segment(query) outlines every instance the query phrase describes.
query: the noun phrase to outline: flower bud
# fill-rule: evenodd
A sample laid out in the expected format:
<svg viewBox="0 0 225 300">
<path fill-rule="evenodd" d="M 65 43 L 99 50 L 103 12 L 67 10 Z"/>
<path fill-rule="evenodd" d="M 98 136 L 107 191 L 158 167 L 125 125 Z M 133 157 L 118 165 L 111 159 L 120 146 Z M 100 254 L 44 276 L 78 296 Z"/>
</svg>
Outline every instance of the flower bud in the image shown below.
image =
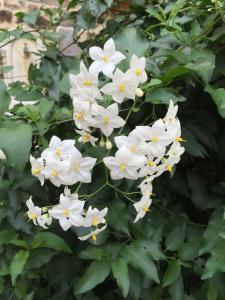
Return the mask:
<svg viewBox="0 0 225 300">
<path fill-rule="evenodd" d="M 105 146 L 105 141 L 103 137 L 102 137 L 100 141 L 100 146 L 103 147 Z"/>
<path fill-rule="evenodd" d="M 106 141 L 106 149 L 108 150 L 112 149 L 112 144 L 110 140 L 108 138 Z"/>
<path fill-rule="evenodd" d="M 144 94 L 144 92 L 139 88 L 137 88 L 135 93 L 137 97 L 142 97 Z"/>
<path fill-rule="evenodd" d="M 43 212 L 47 212 L 48 211 L 48 207 L 43 207 L 42 210 Z"/>
</svg>

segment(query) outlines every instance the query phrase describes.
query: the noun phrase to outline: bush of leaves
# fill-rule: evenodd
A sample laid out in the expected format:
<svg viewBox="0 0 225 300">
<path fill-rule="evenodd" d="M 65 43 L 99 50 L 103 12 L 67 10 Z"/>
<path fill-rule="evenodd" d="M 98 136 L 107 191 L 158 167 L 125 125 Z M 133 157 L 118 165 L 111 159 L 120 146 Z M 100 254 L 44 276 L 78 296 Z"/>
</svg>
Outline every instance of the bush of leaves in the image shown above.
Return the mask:
<svg viewBox="0 0 225 300">
<path fill-rule="evenodd" d="M 30 13 L 18 12 L 18 27 L 10 31 L 0 30 L 1 46 L 18 39 L 42 40 L 47 50 L 37 53 L 37 63 L 29 66 L 28 83 L 18 81 L 7 86 L 0 80 L 0 147 L 6 156 L 0 163 L 0 299 L 50 299 L 106 300 L 115 299 L 165 299 L 206 300 L 225 299 L 225 231 L 224 208 L 225 186 L 225 133 L 224 129 L 225 105 L 225 34 L 225 6 L 223 1 L 194 0 L 160 1 L 66 1 L 59 0 L 57 9 L 44 8 Z M 132 54 L 146 58 L 146 71 L 149 79 L 140 86 L 145 94 L 135 100 L 124 101 L 120 106 L 120 115 L 126 122 L 122 134 L 127 135 L 138 125 L 148 125 L 165 116 L 170 100 L 179 106 L 178 116 L 181 123 L 183 143 L 185 150 L 180 163 L 170 172 L 166 172 L 154 182 L 151 210 L 144 218 L 133 224 L 135 211 L 131 202 L 140 200 L 140 195 L 136 192 L 137 182 L 125 179 L 113 181 L 108 177 L 103 164 L 97 164 L 92 173 L 93 183 L 71 186 L 71 190 L 87 197 L 88 204 L 100 208 L 108 207 L 107 228 L 95 239 L 80 241 L 76 238 L 86 233 L 74 226 L 65 232 L 55 221 L 47 230 L 28 222 L 26 202 L 31 195 L 36 205 L 43 207 L 58 204 L 60 194 L 64 192 L 64 187 L 55 187 L 50 181 L 42 185 L 31 173 L 30 154 L 38 158 L 47 147 L 53 135 L 63 140 L 73 139 L 83 156 L 91 156 L 99 161 L 116 152 L 114 134 L 94 147 L 90 144 L 77 142 L 80 136 L 75 130 L 72 101 L 70 97 L 70 74 L 78 74 L 81 60 L 87 65 L 92 64 L 87 50 L 93 46 L 102 47 L 109 38 L 114 40 L 116 47 L 126 58 L 118 65 L 121 70 L 127 71 Z M 63 46 L 55 27 L 64 22 L 70 22 L 74 29 L 74 40 L 71 45 Z M 80 55 L 75 57 L 68 51 L 77 42 L 81 50 Z M 104 96 L 104 105 L 108 106 L 113 102 L 110 96 Z M 20 102 L 9 110 L 10 97 Z M 49 20 L 45 25 L 38 25 L 42 15 Z M 37 101 L 34 105 L 22 106 L 21 101 Z M 1 70 L 6 76 L 11 67 L 5 65 Z M 74 9 L 79 4 L 80 10 Z M 31 28 L 26 30 L 25 24 Z"/>
</svg>

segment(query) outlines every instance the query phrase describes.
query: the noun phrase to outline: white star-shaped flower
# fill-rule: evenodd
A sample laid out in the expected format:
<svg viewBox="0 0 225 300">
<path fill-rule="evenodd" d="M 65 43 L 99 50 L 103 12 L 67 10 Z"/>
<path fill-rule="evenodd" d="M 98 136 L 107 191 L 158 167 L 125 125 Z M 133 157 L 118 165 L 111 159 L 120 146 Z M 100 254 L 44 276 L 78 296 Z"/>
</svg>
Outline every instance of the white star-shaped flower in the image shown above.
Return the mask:
<svg viewBox="0 0 225 300">
<path fill-rule="evenodd" d="M 140 201 L 136 202 L 134 205 L 135 208 L 137 212 L 137 215 L 133 223 L 136 223 L 139 219 L 143 218 L 148 211 L 150 211 L 149 208 L 152 202 L 152 201 L 149 197 L 143 196 Z"/>
<path fill-rule="evenodd" d="M 32 175 L 38 178 L 41 183 L 41 185 L 43 185 L 45 180 L 43 173 L 44 167 L 44 163 L 43 158 L 41 158 L 35 159 L 31 154 L 30 158 L 31 168 Z"/>
<path fill-rule="evenodd" d="M 135 78 L 133 74 L 129 74 L 128 72 L 124 73 L 118 69 L 116 69 L 116 70 L 112 77 L 112 82 L 109 83 L 102 87 L 101 90 L 104 94 L 109 95 L 111 95 L 114 101 L 120 103 L 122 103 L 125 98 L 132 99 L 134 100 L 135 98 L 136 89 L 138 84 L 136 77 Z"/>
<path fill-rule="evenodd" d="M 99 105 L 98 108 L 97 113 L 95 117 L 95 127 L 100 128 L 103 134 L 107 137 L 111 135 L 114 129 L 114 128 L 118 128 L 122 127 L 125 123 L 125 122 L 122 118 L 118 116 L 119 111 L 118 110 L 118 105 L 115 103 L 105 108 Z"/>
<path fill-rule="evenodd" d="M 28 211 L 27 214 L 29 219 L 32 220 L 35 225 L 40 225 L 42 224 L 41 219 L 41 215 L 42 209 L 39 207 L 34 205 L 33 200 L 32 202 L 32 197 L 30 197 L 26 202 L 26 206 L 28 207 Z"/>
<path fill-rule="evenodd" d="M 97 237 L 97 235 L 101 232 L 106 229 L 107 225 L 104 226 L 100 228 L 94 229 L 96 230 L 92 231 L 88 234 L 84 236 L 80 237 L 78 237 L 79 240 L 84 241 L 90 238 L 92 238 L 93 241 L 96 241 Z"/>
<path fill-rule="evenodd" d="M 110 174 L 112 179 L 115 180 L 125 178 L 135 180 L 137 180 L 139 176 L 138 173 L 138 168 L 139 170 L 143 166 L 145 162 L 145 158 L 144 157 L 135 155 L 129 151 L 126 147 L 123 146 L 116 152 L 115 157 L 107 157 L 103 159 L 103 160 L 105 164 L 110 170 Z"/>
<path fill-rule="evenodd" d="M 76 130 L 76 132 L 81 136 L 78 139 L 78 141 L 82 143 L 86 143 L 90 142 L 92 146 L 96 146 L 95 144 L 98 140 L 98 138 L 96 138 L 86 131 L 84 130 Z"/>
<path fill-rule="evenodd" d="M 145 71 L 146 60 L 145 57 L 138 58 L 137 56 L 133 54 L 131 58 L 130 65 L 130 70 L 129 68 L 128 73 L 131 73 L 137 79 L 138 83 L 143 83 L 147 81 L 147 75 Z"/>
<path fill-rule="evenodd" d="M 74 121 L 77 127 L 77 128 L 82 129 L 88 131 L 91 129 L 88 127 L 93 125 L 93 121 L 90 107 L 89 103 L 82 101 L 74 101 L 73 104 L 74 107 L 73 116 Z"/>
<path fill-rule="evenodd" d="M 70 74 L 69 78 L 70 80 L 71 88 L 70 92 L 71 98 L 74 98 L 75 94 L 76 95 L 78 87 L 79 88 L 84 90 L 84 91 L 89 93 L 92 94 L 93 98 L 96 99 L 102 99 L 102 96 L 98 88 L 98 77 L 92 73 L 89 72 L 83 62 L 81 60 L 80 67 L 80 72 L 78 75 Z"/>
<path fill-rule="evenodd" d="M 98 73 L 102 71 L 105 76 L 111 77 L 116 65 L 120 63 L 125 57 L 121 52 L 117 51 L 116 50 L 115 44 L 112 38 L 110 38 L 104 45 L 102 50 L 101 48 L 95 46 L 90 48 L 89 51 L 90 56 L 94 61 L 91 65 L 89 71 L 94 74 Z"/>
<path fill-rule="evenodd" d="M 106 221 L 104 217 L 105 217 L 108 211 L 108 209 L 107 207 L 102 210 L 98 210 L 97 208 L 92 208 L 90 205 L 87 211 L 86 216 L 84 220 L 83 225 L 85 227 L 97 226 L 102 223 L 105 223 Z"/>
<path fill-rule="evenodd" d="M 50 210 L 49 209 L 49 213 L 53 218 L 58 219 L 61 226 L 64 231 L 68 230 L 71 226 L 82 226 L 83 220 L 82 214 L 85 201 L 80 201 L 77 194 L 74 194 L 73 197 L 69 197 L 64 194 L 60 194 L 60 203 L 54 207 Z"/>
</svg>

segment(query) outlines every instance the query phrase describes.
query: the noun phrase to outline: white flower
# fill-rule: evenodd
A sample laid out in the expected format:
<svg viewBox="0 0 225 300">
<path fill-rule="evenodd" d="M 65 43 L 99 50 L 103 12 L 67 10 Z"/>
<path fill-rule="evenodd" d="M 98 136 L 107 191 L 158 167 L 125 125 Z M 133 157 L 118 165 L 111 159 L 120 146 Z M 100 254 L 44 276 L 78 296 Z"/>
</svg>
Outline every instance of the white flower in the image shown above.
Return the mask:
<svg viewBox="0 0 225 300">
<path fill-rule="evenodd" d="M 136 88 L 137 88 L 138 83 L 136 79 L 133 75 L 128 73 L 124 73 L 118 69 L 116 69 L 116 70 L 112 77 L 112 82 L 109 83 L 102 87 L 101 91 L 105 94 L 110 95 L 112 96 L 113 100 L 119 103 L 122 103 L 125 98 L 131 99 L 135 99 Z"/>
<path fill-rule="evenodd" d="M 163 120 L 164 120 L 167 130 L 170 127 L 175 125 L 176 128 L 177 125 L 176 123 L 177 119 L 176 117 L 178 109 L 178 105 L 174 105 L 174 103 L 171 99 L 170 101 L 167 113 Z"/>
<path fill-rule="evenodd" d="M 134 154 L 143 154 L 143 153 L 142 149 L 145 143 L 144 144 L 143 140 L 140 135 L 137 135 L 133 133 L 135 132 L 131 132 L 128 136 L 116 136 L 114 139 L 117 147 L 120 148 L 123 146 L 125 146 L 128 150 Z"/>
<path fill-rule="evenodd" d="M 88 131 L 90 130 L 89 126 L 92 126 L 93 122 L 92 115 L 91 117 L 91 112 L 90 108 L 89 103 L 80 101 L 74 101 L 73 103 L 74 107 L 73 118 L 77 127 L 80 129 L 82 129 Z"/>
<path fill-rule="evenodd" d="M 145 159 L 144 157 L 135 155 L 130 152 L 126 147 L 123 146 L 116 152 L 115 157 L 107 157 L 103 159 L 103 160 L 105 164 L 110 170 L 110 174 L 112 179 L 115 180 L 123 178 L 131 179 L 135 180 L 138 179 L 138 169 L 139 169 L 144 165 Z"/>
<path fill-rule="evenodd" d="M 36 177 L 40 180 L 42 186 L 44 183 L 45 179 L 43 174 L 44 166 L 43 158 L 40 158 L 36 159 L 32 156 L 30 156 L 31 169 L 32 175 Z"/>
<path fill-rule="evenodd" d="M 75 148 L 71 151 L 69 158 L 70 163 L 69 174 L 66 181 L 68 185 L 72 185 L 78 182 L 89 183 L 91 182 L 91 171 L 94 166 L 96 162 L 96 158 L 88 157 L 83 157 L 81 153 Z"/>
<path fill-rule="evenodd" d="M 77 89 L 72 90 L 71 95 L 70 95 L 73 100 L 73 106 L 77 106 L 75 105 L 79 102 L 84 102 L 88 104 L 89 109 L 93 109 L 97 103 L 97 102 L 93 96 L 93 94 L 91 90 L 86 90 L 79 87 L 77 87 Z"/>
<path fill-rule="evenodd" d="M 68 185 L 68 183 L 66 182 L 70 181 L 69 171 L 70 167 L 70 162 L 68 161 L 61 161 L 57 160 L 52 157 L 49 156 L 47 160 L 46 159 L 46 164 L 43 174 L 45 177 L 45 178 L 50 180 L 54 185 L 58 187 L 61 185 Z"/>
<path fill-rule="evenodd" d="M 152 182 L 145 182 L 143 181 L 139 186 L 141 190 L 142 196 L 148 197 L 148 198 L 152 196 L 154 194 L 152 193 L 153 189 Z"/>
<path fill-rule="evenodd" d="M 138 58 L 137 56 L 133 54 L 131 58 L 130 65 L 130 70 L 129 68 L 128 73 L 131 73 L 137 79 L 138 83 L 143 83 L 147 81 L 147 75 L 145 71 L 146 60 L 145 57 Z"/>
<path fill-rule="evenodd" d="M 27 214 L 29 219 L 32 220 L 35 225 L 40 225 L 42 224 L 41 219 L 41 213 L 42 209 L 39 207 L 34 205 L 33 200 L 32 202 L 32 197 L 30 197 L 26 202 L 26 206 L 28 207 L 28 211 Z"/>
<path fill-rule="evenodd" d="M 83 130 L 76 130 L 76 131 L 80 136 L 78 140 L 79 142 L 84 143 L 90 142 L 92 146 L 96 146 L 95 144 L 98 140 L 98 138 L 93 137 L 91 134 Z"/>
<path fill-rule="evenodd" d="M 84 236 L 80 237 L 78 237 L 79 240 L 84 241 L 90 238 L 92 238 L 93 241 L 96 241 L 97 237 L 97 235 L 101 232 L 106 229 L 107 225 L 103 226 L 102 228 L 98 228 L 93 231 L 92 231 L 88 234 Z"/>
<path fill-rule="evenodd" d="M 0 149 L 0 160 L 5 160 L 6 158 L 6 157 L 3 151 Z"/>
<path fill-rule="evenodd" d="M 102 210 L 98 210 L 97 208 L 92 208 L 90 205 L 87 211 L 86 216 L 83 222 L 83 226 L 86 227 L 97 226 L 102 223 L 105 223 L 106 221 L 104 217 L 105 217 L 108 211 L 108 209 L 107 207 Z"/>
<path fill-rule="evenodd" d="M 40 223 L 39 225 L 46 229 L 47 229 L 47 226 L 51 225 L 52 221 L 52 217 L 47 213 L 43 214 L 42 215 L 40 218 Z"/>
<path fill-rule="evenodd" d="M 125 123 L 125 122 L 122 118 L 118 116 L 119 111 L 118 110 L 118 105 L 115 103 L 105 108 L 101 106 L 98 106 L 98 113 L 95 117 L 95 127 L 100 128 L 103 134 L 107 137 L 111 135 L 114 129 L 114 128 L 118 128 L 122 127 Z"/>
<path fill-rule="evenodd" d="M 61 226 L 64 231 L 68 230 L 72 225 L 75 226 L 82 226 L 83 220 L 82 214 L 85 201 L 80 201 L 77 194 L 74 194 L 73 197 L 67 197 L 66 195 L 62 194 L 60 196 L 60 203 L 54 207 L 50 210 L 49 209 L 49 213 L 53 218 L 58 219 Z"/>
<path fill-rule="evenodd" d="M 168 154 L 169 158 L 173 159 L 174 163 L 176 164 L 180 161 L 180 157 L 184 152 L 185 151 L 184 147 L 181 146 L 180 143 L 174 142 L 171 146 L 168 152 L 167 151 L 167 156 Z"/>
<path fill-rule="evenodd" d="M 102 96 L 97 86 L 98 86 L 98 77 L 95 75 L 89 72 L 81 60 L 80 67 L 80 73 L 77 75 L 70 74 L 69 79 L 70 79 L 70 83 L 72 87 L 70 91 L 71 98 L 73 98 L 77 91 L 77 88 L 83 89 L 86 92 L 90 92 L 88 93 L 92 94 L 94 99 L 102 99 Z"/>
<path fill-rule="evenodd" d="M 134 205 L 135 208 L 137 212 L 137 215 L 133 223 L 136 223 L 137 221 L 145 216 L 146 212 L 150 211 L 149 208 L 150 204 L 151 206 L 152 201 L 149 197 L 143 196 L 140 201 L 136 202 Z"/>
<path fill-rule="evenodd" d="M 107 76 L 111 76 L 115 68 L 115 65 L 119 64 L 121 60 L 125 59 L 125 57 L 121 52 L 117 51 L 114 42 L 112 38 L 110 38 L 104 45 L 102 50 L 101 48 L 95 46 L 90 48 L 89 51 L 90 56 L 94 61 L 91 65 L 89 70 L 94 74 L 98 73 L 101 71 Z"/>
<path fill-rule="evenodd" d="M 145 149 L 146 153 L 148 153 L 148 148 L 152 154 L 157 157 L 162 156 L 165 152 L 167 144 L 168 145 L 172 142 L 171 137 L 167 131 L 166 130 L 164 122 L 160 119 L 158 119 L 151 127 L 149 126 L 137 126 L 136 129 L 144 139 L 145 141 L 149 141 L 149 143 Z"/>
<path fill-rule="evenodd" d="M 156 158 L 156 157 L 152 155 L 148 155 L 144 166 L 140 169 L 139 174 L 140 177 L 143 177 L 147 175 L 151 175 L 155 173 L 157 170 L 157 166 L 161 159 L 161 156 L 160 158 Z"/>
<path fill-rule="evenodd" d="M 49 155 L 50 156 L 58 160 L 65 159 L 69 154 L 72 148 L 74 147 L 75 141 L 71 139 L 61 141 L 61 139 L 56 136 L 53 136 L 50 141 L 49 146 L 48 148 L 43 151 L 41 157 L 47 160 Z"/>
</svg>

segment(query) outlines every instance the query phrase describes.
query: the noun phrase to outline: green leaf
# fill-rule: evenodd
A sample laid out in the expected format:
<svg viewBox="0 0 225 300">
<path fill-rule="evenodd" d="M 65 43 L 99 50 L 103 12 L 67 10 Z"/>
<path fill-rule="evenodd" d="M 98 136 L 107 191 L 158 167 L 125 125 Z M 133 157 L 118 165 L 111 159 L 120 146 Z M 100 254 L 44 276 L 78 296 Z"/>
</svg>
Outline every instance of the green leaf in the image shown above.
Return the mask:
<svg viewBox="0 0 225 300">
<path fill-rule="evenodd" d="M 31 246 L 32 249 L 39 248 L 50 248 L 55 250 L 64 252 L 68 253 L 72 253 L 72 251 L 62 238 L 50 232 L 41 232 L 35 235 L 33 240 Z"/>
<path fill-rule="evenodd" d="M 168 88 L 163 88 L 159 87 L 161 88 L 156 88 L 147 92 L 146 97 L 146 101 L 155 104 L 165 104 L 169 105 L 170 100 L 171 100 L 175 103 L 184 101 L 187 100 L 183 96 L 178 94 L 174 89 Z"/>
<path fill-rule="evenodd" d="M 214 89 L 212 86 L 208 85 L 205 87 L 205 91 L 209 93 L 214 101 L 217 107 L 219 113 L 224 119 L 225 117 L 225 89 L 223 88 Z"/>
<path fill-rule="evenodd" d="M 18 234 L 15 231 L 10 228 L 6 229 L 5 229 L 1 231 L 0 232 L 0 245 L 4 244 L 8 244 L 9 243 L 13 240 L 17 238 Z"/>
<path fill-rule="evenodd" d="M 110 207 L 110 211 L 108 215 L 108 224 L 117 230 L 125 233 L 128 235 L 129 235 L 129 231 L 128 212 L 126 206 L 121 200 L 119 201 L 115 200 L 111 203 Z"/>
<path fill-rule="evenodd" d="M 158 283 L 159 283 L 159 279 L 158 275 L 157 270 L 153 261 L 148 254 L 145 248 L 135 243 L 132 243 L 132 244 L 122 249 L 121 254 L 124 259 L 135 268 L 141 271 L 144 275 Z"/>
<path fill-rule="evenodd" d="M 84 259 L 88 259 L 101 260 L 103 256 L 104 257 L 107 254 L 104 250 L 98 247 L 94 246 L 88 246 L 85 250 L 81 251 L 81 252 L 79 256 L 80 257 Z"/>
<path fill-rule="evenodd" d="M 173 260 L 170 262 L 165 274 L 164 275 L 162 283 L 163 287 L 165 287 L 172 284 L 178 277 L 180 274 L 181 269 L 180 264 L 177 260 Z"/>
<path fill-rule="evenodd" d="M 166 246 L 167 250 L 175 251 L 179 249 L 182 244 L 183 244 L 185 236 L 185 225 L 180 225 L 175 227 L 174 227 L 170 233 L 168 235 L 166 239 Z"/>
<path fill-rule="evenodd" d="M 126 263 L 124 259 L 120 257 L 118 258 L 117 258 L 111 262 L 112 270 L 113 275 L 117 282 L 117 284 L 120 288 L 122 292 L 123 297 L 127 297 L 127 296 L 129 289 L 129 283 L 130 285 L 129 279 L 128 268 Z"/>
<path fill-rule="evenodd" d="M 18 277 L 23 271 L 25 265 L 29 256 L 29 251 L 24 250 L 20 250 L 20 251 L 16 253 L 11 262 L 10 267 L 10 272 L 13 286 L 14 286 Z"/>
<path fill-rule="evenodd" d="M 129 27 L 127 28 L 123 28 L 115 35 L 114 40 L 117 47 L 117 50 L 121 51 L 126 57 L 126 59 L 122 61 L 121 66 L 123 66 L 126 70 L 129 66 L 129 65 L 131 58 L 133 54 L 137 55 L 139 57 L 144 56 L 146 55 L 149 48 L 148 40 L 146 38 L 144 32 L 140 29 L 136 27 Z"/>
<path fill-rule="evenodd" d="M 10 96 L 8 95 L 7 88 L 5 84 L 1 79 L 0 82 L 0 100 L 1 98 L 0 103 L 0 115 L 3 115 L 8 109 L 10 102 Z"/>
<path fill-rule="evenodd" d="M 33 11 L 27 14 L 23 17 L 23 21 L 28 24 L 33 25 L 35 25 L 40 14 L 40 11 L 38 10 L 34 10 L 36 11 Z"/>
<path fill-rule="evenodd" d="M 172 7 L 171 14 L 171 16 L 175 17 L 185 5 L 187 2 L 187 0 L 178 0 L 176 1 L 175 1 Z"/>
<path fill-rule="evenodd" d="M 82 277 L 74 286 L 74 293 L 77 294 L 81 294 L 93 289 L 94 288 L 101 283 L 106 279 L 110 272 L 110 264 L 106 261 L 95 261 L 90 264 L 90 265 Z"/>
<path fill-rule="evenodd" d="M 15 127 L 1 128 L 0 129 L 0 148 L 3 149 L 8 161 L 11 166 L 19 171 L 23 171 L 24 168 L 27 162 L 29 161 L 30 151 L 32 143 L 32 130 L 30 126 L 28 125 L 19 125 Z"/>
</svg>

